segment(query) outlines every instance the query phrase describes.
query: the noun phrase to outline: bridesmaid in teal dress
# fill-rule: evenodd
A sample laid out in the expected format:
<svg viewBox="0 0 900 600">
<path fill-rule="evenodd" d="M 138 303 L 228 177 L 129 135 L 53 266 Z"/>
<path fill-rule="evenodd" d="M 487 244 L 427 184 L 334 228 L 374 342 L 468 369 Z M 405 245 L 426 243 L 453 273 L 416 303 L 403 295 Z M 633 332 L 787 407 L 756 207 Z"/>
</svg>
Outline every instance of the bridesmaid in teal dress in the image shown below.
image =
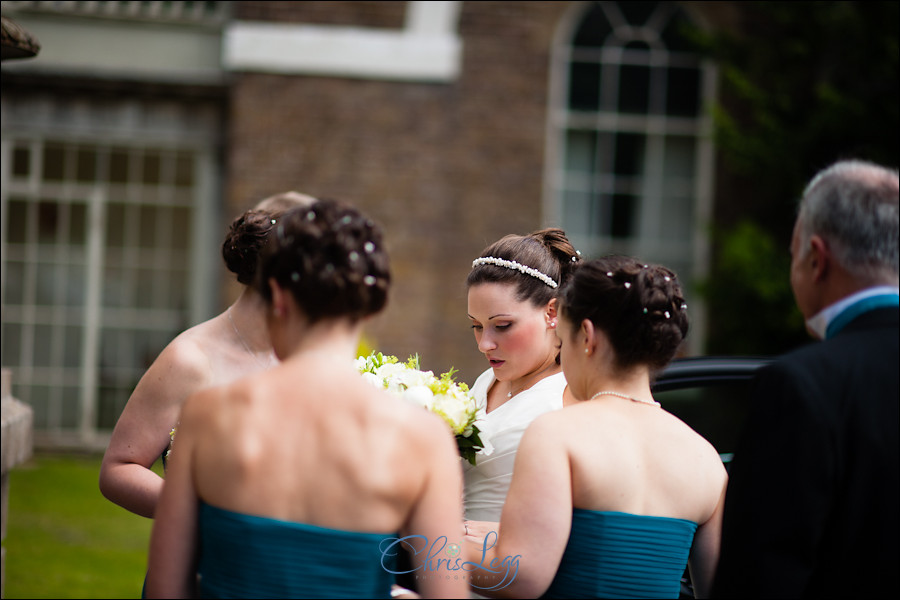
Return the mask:
<svg viewBox="0 0 900 600">
<path fill-rule="evenodd" d="M 425 597 L 460 597 L 467 592 L 465 580 L 448 576 L 423 545 L 443 538 L 462 543 L 462 480 L 453 435 L 437 416 L 393 397 L 363 381 L 353 365 L 363 322 L 385 306 L 390 277 L 387 257 L 378 226 L 351 206 L 326 199 L 283 215 L 260 258 L 256 287 L 267 307 L 266 318 L 272 345 L 281 363 L 269 370 L 193 394 L 184 405 L 152 531 L 146 590 L 148 597 L 244 597 L 269 598 L 390 597 L 398 547 L 412 548 L 419 590 Z M 396 540 L 414 535 L 405 546 Z"/>
<path fill-rule="evenodd" d="M 688 564 L 697 597 L 707 596 L 718 556 L 722 510 L 727 475 L 715 448 L 651 398 L 650 379 L 671 360 L 687 332 L 686 306 L 674 273 L 660 266 L 645 265 L 629 257 L 613 256 L 582 263 L 561 291 L 557 332 L 561 345 L 561 363 L 571 391 L 581 402 L 538 417 L 524 433 L 500 523 L 469 523 L 466 550 L 469 560 L 488 566 L 492 558 L 519 566 L 514 574 L 503 571 L 494 577 L 483 568 L 473 568 L 471 581 L 478 594 L 519 597 L 679 597 L 681 576 Z"/>
</svg>

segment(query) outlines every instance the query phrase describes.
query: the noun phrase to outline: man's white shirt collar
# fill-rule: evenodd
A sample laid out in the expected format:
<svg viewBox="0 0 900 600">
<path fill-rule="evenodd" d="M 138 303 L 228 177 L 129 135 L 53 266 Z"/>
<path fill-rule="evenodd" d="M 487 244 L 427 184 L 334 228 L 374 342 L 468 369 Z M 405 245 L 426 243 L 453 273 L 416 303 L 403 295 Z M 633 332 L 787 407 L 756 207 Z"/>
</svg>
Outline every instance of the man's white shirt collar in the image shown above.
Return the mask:
<svg viewBox="0 0 900 600">
<path fill-rule="evenodd" d="M 889 286 L 878 286 L 862 290 L 844 298 L 826 307 L 818 313 L 806 321 L 807 328 L 815 334 L 818 339 L 825 339 L 825 334 L 828 326 L 831 321 L 850 306 L 860 301 L 873 296 L 893 294 L 896 295 L 900 294 L 900 288 Z"/>
</svg>

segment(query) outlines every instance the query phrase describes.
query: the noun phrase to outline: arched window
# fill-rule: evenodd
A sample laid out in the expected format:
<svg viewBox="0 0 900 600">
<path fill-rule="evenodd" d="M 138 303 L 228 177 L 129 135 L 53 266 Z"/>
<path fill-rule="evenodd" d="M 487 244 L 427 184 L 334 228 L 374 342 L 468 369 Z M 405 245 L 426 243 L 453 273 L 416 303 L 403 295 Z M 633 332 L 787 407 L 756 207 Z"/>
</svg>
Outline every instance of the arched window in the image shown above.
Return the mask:
<svg viewBox="0 0 900 600">
<path fill-rule="evenodd" d="M 577 4 L 560 31 L 553 50 L 547 186 L 545 197 L 546 220 L 562 226 L 579 249 L 590 257 L 614 252 L 628 254 L 672 267 L 688 287 L 705 274 L 707 243 L 706 232 L 711 202 L 712 145 L 709 138 L 710 122 L 705 110 L 713 89 L 714 70 L 691 51 L 684 30 L 690 18 L 676 2 L 595 2 Z M 691 310 L 697 326 L 698 310 Z M 703 340 L 694 330 L 695 343 Z M 694 299 L 694 308 L 700 308 L 698 299 Z"/>
</svg>

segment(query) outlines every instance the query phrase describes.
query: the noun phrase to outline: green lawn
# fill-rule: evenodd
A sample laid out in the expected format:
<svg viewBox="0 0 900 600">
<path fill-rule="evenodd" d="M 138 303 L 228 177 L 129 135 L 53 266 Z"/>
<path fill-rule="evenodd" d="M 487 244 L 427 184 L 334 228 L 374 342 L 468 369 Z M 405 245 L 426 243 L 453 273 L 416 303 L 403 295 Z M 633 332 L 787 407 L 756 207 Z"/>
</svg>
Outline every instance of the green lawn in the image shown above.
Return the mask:
<svg viewBox="0 0 900 600">
<path fill-rule="evenodd" d="M 100 456 L 37 454 L 28 462 L 15 468 L 10 475 L 7 534 L 3 544 L 6 549 L 4 598 L 140 598 L 152 521 L 132 514 L 106 500 L 98 489 Z"/>
</svg>

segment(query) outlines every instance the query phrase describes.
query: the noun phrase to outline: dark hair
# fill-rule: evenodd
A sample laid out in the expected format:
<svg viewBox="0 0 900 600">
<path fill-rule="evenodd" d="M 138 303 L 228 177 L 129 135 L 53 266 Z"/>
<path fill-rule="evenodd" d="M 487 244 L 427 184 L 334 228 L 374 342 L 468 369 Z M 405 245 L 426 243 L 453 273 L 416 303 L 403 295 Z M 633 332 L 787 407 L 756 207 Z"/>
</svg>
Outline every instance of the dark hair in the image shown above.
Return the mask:
<svg viewBox="0 0 900 600">
<path fill-rule="evenodd" d="M 293 208 L 315 202 L 314 198 L 295 192 L 287 192 L 268 197 L 232 221 L 222 246 L 222 255 L 228 269 L 237 275 L 237 281 L 245 285 L 254 284 L 259 255 L 267 242 L 269 234 L 280 216 Z"/>
<path fill-rule="evenodd" d="M 261 254 L 256 288 L 267 302 L 271 302 L 271 292 L 268 281 L 273 278 L 281 288 L 290 291 L 299 307 L 313 323 L 327 318 L 342 317 L 357 321 L 384 308 L 390 283 L 389 260 L 383 243 L 381 228 L 351 205 L 331 199 L 322 199 L 309 206 L 292 209 L 280 217 L 269 242 Z"/>
<path fill-rule="evenodd" d="M 673 271 L 659 265 L 646 265 L 631 257 L 614 255 L 583 262 L 560 292 L 560 310 L 577 331 L 583 319 L 588 319 L 608 336 L 615 353 L 617 366 L 626 369 L 643 364 L 649 365 L 652 373 L 661 369 L 671 360 L 688 331 L 688 320 L 682 290 Z"/>
<path fill-rule="evenodd" d="M 515 262 L 545 274 L 559 285 L 555 289 L 540 279 L 511 268 L 489 264 L 480 264 L 471 270 L 467 278 L 467 288 L 482 283 L 509 283 L 515 286 L 517 300 L 522 301 L 529 300 L 536 306 L 543 306 L 556 297 L 560 288 L 568 279 L 575 264 L 580 260 L 580 256 L 567 238 L 563 230 L 556 228 L 547 228 L 524 235 L 508 235 L 486 247 L 479 257 L 492 257 Z"/>
</svg>

